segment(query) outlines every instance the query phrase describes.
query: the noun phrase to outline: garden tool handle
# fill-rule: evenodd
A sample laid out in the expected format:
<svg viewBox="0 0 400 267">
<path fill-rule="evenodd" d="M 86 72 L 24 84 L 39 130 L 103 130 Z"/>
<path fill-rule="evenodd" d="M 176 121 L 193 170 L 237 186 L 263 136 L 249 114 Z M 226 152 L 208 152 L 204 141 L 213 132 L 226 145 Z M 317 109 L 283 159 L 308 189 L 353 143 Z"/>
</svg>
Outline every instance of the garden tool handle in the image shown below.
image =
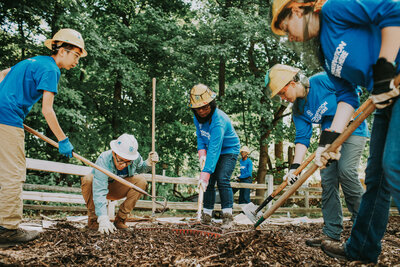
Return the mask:
<svg viewBox="0 0 400 267">
<path fill-rule="evenodd" d="M 376 108 L 374 103 L 368 99 L 368 103 L 364 106 L 362 112 L 340 135 L 329 147 L 325 152 L 330 152 L 337 151 L 335 150 L 344 143 L 351 135 L 359 126 Z M 291 195 L 295 193 L 298 188 L 319 168 L 315 163 L 283 194 L 273 205 L 272 205 L 270 209 L 265 212 L 262 217 L 258 220 L 254 226 L 256 228 L 266 219 L 276 211 Z"/>
<path fill-rule="evenodd" d="M 72 152 L 73 157 L 74 157 L 92 167 L 102 172 L 111 178 L 125 185 L 126 186 L 135 190 L 150 197 L 152 197 L 152 196 L 142 189 L 124 179 L 123 179 L 109 171 L 93 163 L 85 158 L 74 152 Z M 24 129 L 29 132 L 38 137 L 44 141 L 58 148 L 58 143 L 42 134 L 24 124 Z"/>
</svg>

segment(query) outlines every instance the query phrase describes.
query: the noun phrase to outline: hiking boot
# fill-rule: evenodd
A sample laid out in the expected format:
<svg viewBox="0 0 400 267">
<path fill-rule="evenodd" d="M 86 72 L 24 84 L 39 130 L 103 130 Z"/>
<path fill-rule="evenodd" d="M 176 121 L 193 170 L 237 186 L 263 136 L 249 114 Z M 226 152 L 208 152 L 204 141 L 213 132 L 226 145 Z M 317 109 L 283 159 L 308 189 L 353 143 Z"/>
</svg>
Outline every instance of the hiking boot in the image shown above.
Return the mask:
<svg viewBox="0 0 400 267">
<path fill-rule="evenodd" d="M 225 229 L 229 229 L 232 228 L 233 224 L 233 215 L 230 213 L 223 213 L 222 219 L 222 223 L 221 228 Z"/>
<path fill-rule="evenodd" d="M 335 258 L 347 260 L 347 256 L 345 252 L 344 245 L 344 243 L 340 244 L 341 243 L 326 240 L 324 241 L 323 241 L 321 245 L 321 249 L 329 256 L 333 258 Z"/>
<path fill-rule="evenodd" d="M 96 230 L 97 231 L 99 227 L 99 223 L 97 221 L 97 217 L 89 217 L 88 220 L 88 228 L 92 230 Z"/>
<path fill-rule="evenodd" d="M 114 224 L 117 229 L 126 230 L 129 228 L 125 223 L 126 219 L 122 219 L 121 217 L 117 216 L 115 218 Z"/>
<path fill-rule="evenodd" d="M 204 213 L 202 213 L 201 218 L 201 223 L 203 224 L 210 225 L 211 223 L 211 219 L 212 219 L 211 215 Z"/>
<path fill-rule="evenodd" d="M 321 247 L 322 242 L 325 241 L 339 242 L 339 240 L 337 240 L 325 235 L 324 235 L 321 237 L 306 240 L 305 242 L 306 244 L 307 245 L 311 247 Z"/>
<path fill-rule="evenodd" d="M 18 243 L 27 242 L 36 239 L 40 234 L 40 232 L 32 230 L 27 230 L 19 228 L 17 229 L 7 229 L 3 227 L 1 228 L 0 229 L 0 244 L 12 245 L 16 245 Z"/>
</svg>

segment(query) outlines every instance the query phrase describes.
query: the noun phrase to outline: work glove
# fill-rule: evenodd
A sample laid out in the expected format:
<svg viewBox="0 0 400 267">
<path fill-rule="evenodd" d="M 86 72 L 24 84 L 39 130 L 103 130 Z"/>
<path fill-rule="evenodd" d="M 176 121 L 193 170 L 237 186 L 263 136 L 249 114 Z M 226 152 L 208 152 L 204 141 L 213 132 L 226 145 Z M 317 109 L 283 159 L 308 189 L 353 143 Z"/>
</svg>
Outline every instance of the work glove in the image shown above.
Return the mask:
<svg viewBox="0 0 400 267">
<path fill-rule="evenodd" d="M 198 150 L 199 160 L 200 171 L 202 171 L 205 165 L 206 159 L 206 155 L 207 153 L 205 149 L 200 149 L 202 150 Z"/>
<path fill-rule="evenodd" d="M 373 89 L 371 95 L 372 100 L 378 109 L 384 108 L 388 106 L 393 103 L 393 98 L 397 97 L 400 93 L 399 88 L 394 85 L 394 79 L 396 75 L 396 66 L 385 59 L 387 58 L 379 58 L 376 63 L 372 66 L 373 70 L 373 76 L 374 82 Z"/>
<path fill-rule="evenodd" d="M 315 158 L 315 164 L 321 169 L 322 169 L 326 168 L 329 164 L 330 163 L 335 160 L 339 160 L 341 155 L 340 152 L 341 146 L 339 146 L 336 150 L 336 151 L 328 153 L 329 152 L 325 152 L 336 139 L 340 134 L 340 133 L 329 131 L 331 130 L 324 130 L 321 135 L 319 143 L 319 147 L 317 148 Z"/>
<path fill-rule="evenodd" d="M 117 229 L 116 228 L 112 222 L 110 221 L 108 216 L 106 215 L 102 215 L 98 217 L 97 221 L 99 224 L 99 226 L 98 231 L 103 234 L 107 234 L 108 235 L 110 233 L 115 233 L 113 232 Z"/>
<path fill-rule="evenodd" d="M 294 173 L 300 165 L 301 164 L 295 163 L 293 163 L 292 165 L 291 163 L 288 173 L 282 178 L 290 185 L 294 184 L 298 179 L 299 177 L 299 175 L 295 175 Z"/>
<path fill-rule="evenodd" d="M 201 172 L 200 174 L 198 186 L 202 188 L 203 190 L 203 192 L 205 192 L 207 188 L 209 181 L 210 177 L 210 173 L 205 172 Z"/>
<path fill-rule="evenodd" d="M 70 158 L 72 157 L 72 152 L 74 148 L 72 144 L 70 142 L 68 137 L 63 140 L 58 142 L 59 149 L 59 153 Z"/>
<path fill-rule="evenodd" d="M 155 163 L 159 162 L 159 157 L 157 153 L 158 152 L 150 152 L 148 157 L 146 161 L 146 164 L 149 166 L 151 166 L 153 162 Z"/>
</svg>

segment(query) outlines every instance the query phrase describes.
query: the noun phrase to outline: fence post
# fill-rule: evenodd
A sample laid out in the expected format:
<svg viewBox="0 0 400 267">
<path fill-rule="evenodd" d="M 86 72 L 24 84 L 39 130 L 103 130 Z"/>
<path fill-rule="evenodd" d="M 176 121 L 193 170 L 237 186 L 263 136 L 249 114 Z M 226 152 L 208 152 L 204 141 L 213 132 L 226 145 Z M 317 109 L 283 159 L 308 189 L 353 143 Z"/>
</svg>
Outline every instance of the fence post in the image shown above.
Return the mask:
<svg viewBox="0 0 400 267">
<path fill-rule="evenodd" d="M 308 209 L 309 209 L 310 205 L 309 204 L 309 186 L 307 183 L 307 188 L 304 188 L 305 192 L 305 208 Z M 310 212 L 307 211 L 306 214 L 307 217 L 310 217 Z"/>
<path fill-rule="evenodd" d="M 265 198 L 269 196 L 273 193 L 274 189 L 273 179 L 273 175 L 269 174 L 268 175 L 267 173 L 265 181 L 266 180 L 268 185 L 267 190 L 267 196 L 265 196 Z M 271 207 L 272 203 L 270 203 L 272 202 L 268 203 L 267 208 L 268 206 L 268 210 Z"/>
</svg>

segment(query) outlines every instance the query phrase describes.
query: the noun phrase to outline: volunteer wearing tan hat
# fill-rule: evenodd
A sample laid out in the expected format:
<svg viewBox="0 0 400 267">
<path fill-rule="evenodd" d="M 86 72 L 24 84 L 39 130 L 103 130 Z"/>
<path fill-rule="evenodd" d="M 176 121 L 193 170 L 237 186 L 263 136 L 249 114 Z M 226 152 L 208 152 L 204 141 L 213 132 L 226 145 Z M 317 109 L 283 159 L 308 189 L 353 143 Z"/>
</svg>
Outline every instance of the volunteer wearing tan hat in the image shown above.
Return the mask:
<svg viewBox="0 0 400 267">
<path fill-rule="evenodd" d="M 102 233 L 108 234 L 114 232 L 115 229 L 126 229 L 129 227 L 124 223 L 135 206 L 137 201 L 143 194 L 118 182 L 113 180 L 103 173 L 95 169 L 91 173 L 81 178 L 81 184 L 82 194 L 88 209 L 88 225 L 89 229 L 97 230 Z M 148 172 L 151 170 L 152 162 L 159 162 L 158 154 L 150 152 L 148 159 L 144 162 L 138 151 L 138 143 L 134 135 L 124 134 L 117 139 L 110 142 L 111 149 L 102 153 L 97 160 L 95 164 L 125 179 L 131 183 L 145 190 L 147 186 L 146 180 L 142 177 L 132 176 L 135 174 Z M 112 200 L 118 200 L 126 197 L 126 199 L 120 206 L 113 225 L 107 214 L 107 199 Z"/>
<path fill-rule="evenodd" d="M 59 152 L 65 156 L 72 157 L 73 146 L 59 124 L 53 108 L 54 98 L 58 91 L 58 83 L 60 76 L 60 69 L 64 68 L 68 70 L 76 66 L 80 58 L 87 55 L 83 39 L 80 33 L 71 29 L 63 29 L 55 34 L 53 38 L 45 41 L 45 45 L 52 51 L 52 56 L 38 56 L 24 60 L 8 69 L 0 71 L 0 189 L 0 245 L 11 245 L 32 240 L 38 236 L 38 232 L 23 230 L 18 227 L 22 219 L 22 185 L 25 180 L 25 174 L 24 135 L 23 122 L 33 105 L 42 98 L 42 112 L 47 123 L 59 142 Z"/>
<path fill-rule="evenodd" d="M 249 183 L 251 184 L 253 179 L 252 178 L 253 164 L 251 160 L 248 156 L 250 154 L 250 150 L 247 146 L 243 146 L 240 150 L 240 153 L 242 158 L 240 161 L 240 176 L 236 178 L 239 183 Z M 250 189 L 246 188 L 234 188 L 233 190 L 233 194 L 234 194 L 238 191 L 240 191 L 239 196 L 239 204 L 246 204 L 250 203 Z"/>
</svg>

